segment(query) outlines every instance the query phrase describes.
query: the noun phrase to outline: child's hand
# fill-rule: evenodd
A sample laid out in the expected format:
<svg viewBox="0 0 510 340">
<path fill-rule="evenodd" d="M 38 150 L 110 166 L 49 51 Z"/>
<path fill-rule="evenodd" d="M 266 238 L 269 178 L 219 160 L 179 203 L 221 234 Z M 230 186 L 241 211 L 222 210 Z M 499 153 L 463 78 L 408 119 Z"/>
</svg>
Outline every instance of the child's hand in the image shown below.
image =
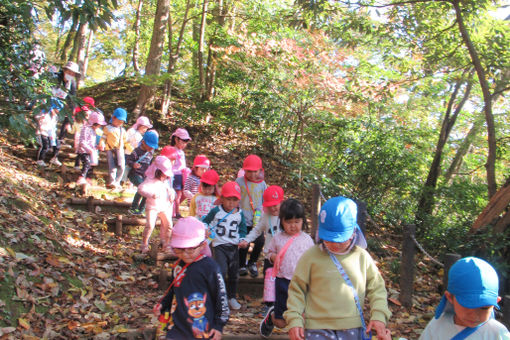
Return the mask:
<svg viewBox="0 0 510 340">
<path fill-rule="evenodd" d="M 133 166 L 134 169 L 138 169 L 142 166 L 138 163 L 134 163 Z"/>
<path fill-rule="evenodd" d="M 294 327 L 289 330 L 289 336 L 291 340 L 304 340 L 304 329 L 301 327 Z"/>
<path fill-rule="evenodd" d="M 160 303 L 157 303 L 153 308 L 153 314 L 158 317 L 161 313 L 161 309 L 162 307 Z"/>
<path fill-rule="evenodd" d="M 248 242 L 243 240 L 243 242 L 242 240 L 239 244 L 239 248 L 244 248 L 248 247 L 249 243 L 248 245 Z"/>
<path fill-rule="evenodd" d="M 367 333 L 374 329 L 377 334 L 377 339 L 380 340 L 391 340 L 391 332 L 387 329 L 386 328 L 384 323 L 380 321 L 376 320 L 373 320 L 368 323 L 367 330 L 366 328 Z"/>
<path fill-rule="evenodd" d="M 222 336 L 222 333 L 220 331 L 213 328 L 209 333 L 209 339 L 214 340 L 221 340 Z"/>
</svg>

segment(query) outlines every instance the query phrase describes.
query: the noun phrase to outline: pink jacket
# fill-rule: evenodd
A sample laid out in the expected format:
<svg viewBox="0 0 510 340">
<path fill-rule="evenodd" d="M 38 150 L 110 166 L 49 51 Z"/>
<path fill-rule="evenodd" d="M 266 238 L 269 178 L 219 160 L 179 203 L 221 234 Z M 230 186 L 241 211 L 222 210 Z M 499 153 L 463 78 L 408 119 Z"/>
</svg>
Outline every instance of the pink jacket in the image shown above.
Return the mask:
<svg viewBox="0 0 510 340">
<path fill-rule="evenodd" d="M 146 203 L 146 210 L 156 210 L 159 212 L 167 210 L 171 208 L 175 197 L 175 193 L 174 189 L 169 186 L 168 181 L 162 181 L 158 179 L 154 178 L 147 178 L 143 183 L 138 186 L 138 193 L 143 196 L 147 198 Z"/>
</svg>

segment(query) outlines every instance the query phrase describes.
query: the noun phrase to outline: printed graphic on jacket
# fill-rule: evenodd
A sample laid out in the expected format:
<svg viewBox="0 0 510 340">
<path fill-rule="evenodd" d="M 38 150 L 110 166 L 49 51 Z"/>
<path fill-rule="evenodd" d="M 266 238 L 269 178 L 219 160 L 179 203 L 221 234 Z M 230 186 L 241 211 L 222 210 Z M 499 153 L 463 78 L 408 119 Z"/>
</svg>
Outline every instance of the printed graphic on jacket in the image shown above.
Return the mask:
<svg viewBox="0 0 510 340">
<path fill-rule="evenodd" d="M 186 320 L 191 324 L 193 336 L 196 338 L 202 338 L 206 339 L 209 338 L 209 334 L 208 329 L 209 323 L 205 315 L 206 311 L 206 304 L 207 294 L 193 293 L 188 298 L 184 298 L 184 302 L 186 306 L 188 311 L 188 315 L 191 317 Z"/>
</svg>

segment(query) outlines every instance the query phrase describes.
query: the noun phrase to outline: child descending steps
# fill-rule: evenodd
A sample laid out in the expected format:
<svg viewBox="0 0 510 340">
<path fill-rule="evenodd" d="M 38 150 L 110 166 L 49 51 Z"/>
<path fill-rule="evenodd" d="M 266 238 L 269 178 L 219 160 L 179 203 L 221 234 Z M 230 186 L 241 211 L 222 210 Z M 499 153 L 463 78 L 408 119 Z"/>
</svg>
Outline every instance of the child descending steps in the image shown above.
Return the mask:
<svg viewBox="0 0 510 340">
<path fill-rule="evenodd" d="M 221 204 L 212 209 L 209 213 L 202 221 L 214 229 L 215 236 L 212 241 L 214 258 L 219 265 L 224 279 L 227 285 L 227 290 L 228 300 L 230 308 L 237 310 L 242 307 L 236 299 L 238 283 L 239 255 L 238 245 L 240 239 L 246 237 L 246 226 L 243 212 L 238 208 L 241 195 L 239 184 L 233 182 L 228 182 L 223 185 L 220 198 Z"/>
<path fill-rule="evenodd" d="M 204 155 L 197 155 L 194 159 L 193 166 L 190 173 L 185 180 L 183 192 L 183 196 L 190 201 L 193 196 L 197 193 L 200 184 L 200 180 L 202 176 L 210 167 L 210 160 Z"/>
<path fill-rule="evenodd" d="M 40 146 L 36 158 L 36 164 L 39 166 L 44 167 L 47 165 L 44 161 L 47 153 L 49 149 L 52 144 L 52 138 L 54 138 L 57 120 L 59 111 L 63 108 L 63 103 L 58 99 L 52 98 L 50 102 L 50 106 L 49 110 L 43 110 L 34 117 L 37 123 L 36 138 Z M 56 164 L 53 160 L 57 158 L 53 157 L 51 162 Z M 58 150 L 54 150 L 55 152 Z"/>
<path fill-rule="evenodd" d="M 217 187 L 217 184 L 219 180 L 219 176 L 216 171 L 211 169 L 205 172 L 200 179 L 200 185 L 198 189 L 198 193 L 194 195 L 190 202 L 190 209 L 189 214 L 201 220 L 208 214 L 213 207 L 218 195 L 219 191 Z"/>
<path fill-rule="evenodd" d="M 145 173 L 149 166 L 152 160 L 154 150 L 158 148 L 159 136 L 153 131 L 147 131 L 143 136 L 143 138 L 139 146 L 134 149 L 126 158 L 126 163 L 128 170 L 128 177 L 132 184 L 137 188 L 145 179 Z M 145 209 L 145 203 L 146 199 L 136 192 L 131 205 L 130 212 L 136 215 L 144 214 Z"/>
<path fill-rule="evenodd" d="M 168 330 L 165 338 L 175 340 L 194 339 L 198 338 L 220 340 L 222 336 L 223 329 L 229 318 L 229 310 L 224 282 L 218 264 L 212 259 L 201 254 L 201 248 L 205 246 L 205 225 L 193 217 L 184 217 L 177 222 L 173 231 L 170 243 L 178 259 L 172 267 L 171 283 L 160 302 L 154 306 L 153 311 L 163 325 L 167 324 Z"/>
<path fill-rule="evenodd" d="M 274 265 L 272 271 L 272 275 L 275 279 L 275 300 L 274 307 L 270 307 L 266 315 L 260 325 L 260 333 L 265 338 L 270 336 L 274 326 L 283 329 L 286 325 L 283 314 L 287 308 L 287 304 L 288 288 L 298 261 L 302 254 L 314 245 L 312 238 L 302 230 L 307 226 L 304 206 L 297 199 L 287 199 L 281 204 L 279 216 L 282 231 L 276 234 L 270 242 L 266 256 Z"/>
<path fill-rule="evenodd" d="M 77 147 L 78 158 L 80 159 L 83 165 L 80 175 L 77 181 L 78 186 L 87 184 L 87 179 L 90 179 L 92 175 L 93 167 L 98 165 L 98 151 L 96 147 L 96 129 L 100 127 L 106 125 L 106 123 L 102 114 L 97 112 L 92 112 L 89 117 L 87 124 L 83 126 L 79 133 L 80 137 Z"/>
<path fill-rule="evenodd" d="M 179 206 L 181 202 L 183 187 L 184 189 L 185 178 L 189 170 L 186 166 L 186 161 L 184 151 L 191 139 L 187 130 L 183 128 L 178 128 L 172 135 L 170 144 L 176 148 L 177 152 L 177 157 L 172 169 L 174 174 L 173 187 L 176 192 L 176 199 L 174 203 L 174 213 L 177 218 L 181 217 L 179 213 Z"/>
<path fill-rule="evenodd" d="M 142 237 L 141 252 L 144 254 L 149 251 L 149 240 L 156 223 L 158 216 L 161 220 L 160 237 L 164 252 L 168 253 L 172 252 L 169 242 L 173 223 L 172 218 L 173 203 L 175 198 L 175 191 L 168 185 L 167 178 L 172 175 L 172 162 L 167 158 L 163 156 L 157 156 L 154 162 L 156 170 L 153 178 L 148 178 L 137 188 L 140 195 L 146 198 L 146 225 Z"/>
</svg>

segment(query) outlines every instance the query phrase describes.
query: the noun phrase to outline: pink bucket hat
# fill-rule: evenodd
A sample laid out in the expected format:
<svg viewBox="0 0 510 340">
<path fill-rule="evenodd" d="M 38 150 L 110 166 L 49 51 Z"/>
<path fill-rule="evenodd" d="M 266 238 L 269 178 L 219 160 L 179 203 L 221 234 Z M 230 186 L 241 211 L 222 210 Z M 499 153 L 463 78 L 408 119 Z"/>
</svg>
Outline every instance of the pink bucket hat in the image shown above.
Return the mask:
<svg viewBox="0 0 510 340">
<path fill-rule="evenodd" d="M 171 239 L 170 246 L 174 248 L 190 248 L 195 247 L 205 240 L 205 225 L 200 221 L 194 217 L 186 217 L 179 219 L 173 228 Z"/>
<path fill-rule="evenodd" d="M 157 156 L 155 160 L 155 164 L 156 168 L 163 172 L 166 176 L 171 177 L 173 176 L 172 168 L 172 164 L 170 160 L 167 158 L 163 156 Z"/>
<path fill-rule="evenodd" d="M 179 128 L 171 135 L 174 136 L 175 136 L 181 139 L 182 140 L 191 140 L 191 139 L 187 130 L 183 128 Z"/>
<path fill-rule="evenodd" d="M 94 111 L 89 115 L 88 122 L 91 126 L 95 124 L 106 125 L 106 122 L 103 115 L 101 113 Z"/>
<path fill-rule="evenodd" d="M 149 129 L 151 129 L 153 125 L 150 122 L 149 118 L 148 118 L 144 116 L 139 116 L 132 128 L 136 130 L 140 126 L 144 126 L 148 128 Z"/>
</svg>

